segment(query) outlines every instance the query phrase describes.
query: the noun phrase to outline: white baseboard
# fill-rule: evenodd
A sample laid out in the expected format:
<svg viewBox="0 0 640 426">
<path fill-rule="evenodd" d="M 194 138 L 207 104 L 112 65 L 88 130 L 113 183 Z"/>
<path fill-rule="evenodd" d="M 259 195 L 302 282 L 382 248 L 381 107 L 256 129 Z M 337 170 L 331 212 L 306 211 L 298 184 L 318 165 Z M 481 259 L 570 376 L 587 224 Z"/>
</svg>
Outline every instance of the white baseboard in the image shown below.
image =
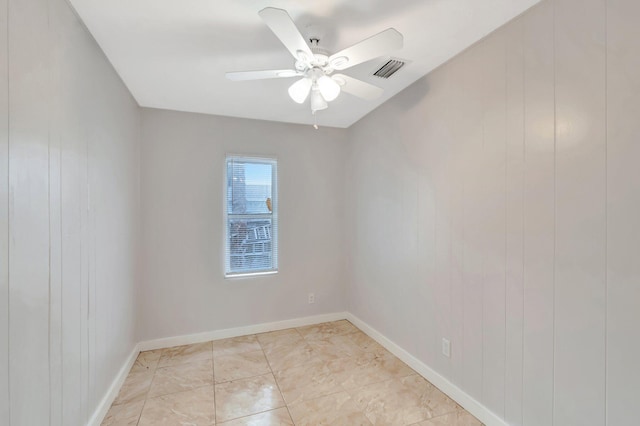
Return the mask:
<svg viewBox="0 0 640 426">
<path fill-rule="evenodd" d="M 336 313 L 324 314 L 274 322 L 257 324 L 253 325 L 185 335 L 144 341 L 139 343 L 139 350 L 144 351 L 165 348 L 175 346 L 198 343 L 227 338 L 267 332 L 333 321 L 344 319 L 346 318 L 346 312 L 338 312 Z"/>
<path fill-rule="evenodd" d="M 136 344 L 131 353 L 120 370 L 106 393 L 100 402 L 94 413 L 87 424 L 89 426 L 100 426 L 124 382 L 130 370 L 137 358 L 140 351 L 138 345 Z"/>
<path fill-rule="evenodd" d="M 416 358 L 404 349 L 392 341 L 365 322 L 351 313 L 347 313 L 345 317 L 357 327 L 379 343 L 401 360 L 451 398 L 487 426 L 509 426 L 502 419 L 482 404 L 469 395 L 447 379 Z"/>
</svg>

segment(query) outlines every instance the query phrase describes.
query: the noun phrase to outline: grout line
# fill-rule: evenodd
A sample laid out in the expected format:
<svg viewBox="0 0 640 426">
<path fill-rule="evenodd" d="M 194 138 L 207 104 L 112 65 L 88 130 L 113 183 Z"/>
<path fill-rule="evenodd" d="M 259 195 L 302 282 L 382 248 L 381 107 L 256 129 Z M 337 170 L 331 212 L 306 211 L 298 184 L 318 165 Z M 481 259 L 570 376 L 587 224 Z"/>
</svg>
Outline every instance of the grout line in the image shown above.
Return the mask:
<svg viewBox="0 0 640 426">
<path fill-rule="evenodd" d="M 217 416 L 216 397 L 216 390 L 215 369 L 213 340 L 209 343 L 211 344 L 212 376 L 212 382 L 214 401 L 213 411 L 214 413 L 214 424 L 218 422 Z"/>
<path fill-rule="evenodd" d="M 293 418 L 289 409 L 289 405 L 285 399 L 284 396 L 269 360 L 262 344 L 256 337 L 256 341 L 257 341 L 267 362 L 267 364 L 271 372 L 272 377 L 273 377 L 279 392 L 281 396 L 290 419 L 293 423 Z M 294 328 L 298 334 L 302 337 L 305 344 L 309 344 L 301 335 L 297 328 Z"/>
<path fill-rule="evenodd" d="M 246 419 L 246 418 L 266 413 L 284 408 L 286 409 L 287 407 L 286 405 L 284 406 L 272 408 L 257 412 L 232 418 L 231 419 L 227 419 L 222 422 L 218 423 L 218 422 L 214 423 L 217 425 L 223 425 L 227 423 L 235 422 L 237 420 Z M 252 425 L 255 423 L 249 423 Z"/>
<path fill-rule="evenodd" d="M 153 370 L 153 374 L 152 379 L 146 392 L 144 400 L 143 405 L 138 416 L 138 420 L 136 422 L 136 426 L 138 425 L 142 417 L 142 414 L 146 405 L 147 399 L 148 399 L 148 395 L 153 384 L 157 370 L 158 370 L 163 350 L 162 351 L 160 355 L 160 356 L 155 364 L 155 366 Z M 135 365 L 135 360 L 134 363 L 131 368 L 127 377 L 130 375 Z M 139 358 L 141 353 L 141 351 L 138 355 Z M 123 384 L 124 386 L 124 381 Z"/>
</svg>

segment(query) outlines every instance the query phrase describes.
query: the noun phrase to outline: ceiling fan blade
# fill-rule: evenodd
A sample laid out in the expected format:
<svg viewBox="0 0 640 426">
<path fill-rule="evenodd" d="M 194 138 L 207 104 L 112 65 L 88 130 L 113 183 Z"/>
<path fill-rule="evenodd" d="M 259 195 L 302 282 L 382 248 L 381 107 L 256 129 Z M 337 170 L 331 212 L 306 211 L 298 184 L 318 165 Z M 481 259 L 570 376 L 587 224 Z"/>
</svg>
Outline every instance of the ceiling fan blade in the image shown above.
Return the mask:
<svg viewBox="0 0 640 426">
<path fill-rule="evenodd" d="M 337 70 L 343 70 L 399 49 L 403 46 L 403 35 L 393 28 L 389 28 L 354 45 L 332 55 L 329 59 L 329 63 L 331 67 Z"/>
<path fill-rule="evenodd" d="M 343 74 L 335 74 L 331 77 L 341 86 L 342 91 L 366 100 L 374 100 L 381 96 L 384 90 L 376 86 Z"/>
<path fill-rule="evenodd" d="M 287 78 L 303 75 L 304 74 L 300 72 L 295 70 L 258 70 L 254 71 L 228 72 L 225 75 L 227 79 L 234 81 L 258 80 L 262 79 Z"/>
<path fill-rule="evenodd" d="M 314 56 L 311 50 L 288 13 L 282 9 L 268 7 L 259 11 L 259 14 L 266 24 L 273 32 L 296 59 L 304 62 L 308 62 L 312 60 Z"/>
</svg>

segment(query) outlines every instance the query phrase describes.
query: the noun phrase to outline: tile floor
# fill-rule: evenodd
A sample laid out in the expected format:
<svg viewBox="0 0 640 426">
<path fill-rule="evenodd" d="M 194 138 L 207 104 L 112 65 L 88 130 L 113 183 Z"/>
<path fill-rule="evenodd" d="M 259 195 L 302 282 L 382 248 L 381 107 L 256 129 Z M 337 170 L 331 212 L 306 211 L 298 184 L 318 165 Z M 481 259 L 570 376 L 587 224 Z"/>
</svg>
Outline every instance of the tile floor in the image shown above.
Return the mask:
<svg viewBox="0 0 640 426">
<path fill-rule="evenodd" d="M 102 424 L 107 425 L 315 425 L 361 425 L 480 426 L 480 422 L 376 342 L 347 321 L 342 321 L 145 352 L 140 354 Z"/>
</svg>

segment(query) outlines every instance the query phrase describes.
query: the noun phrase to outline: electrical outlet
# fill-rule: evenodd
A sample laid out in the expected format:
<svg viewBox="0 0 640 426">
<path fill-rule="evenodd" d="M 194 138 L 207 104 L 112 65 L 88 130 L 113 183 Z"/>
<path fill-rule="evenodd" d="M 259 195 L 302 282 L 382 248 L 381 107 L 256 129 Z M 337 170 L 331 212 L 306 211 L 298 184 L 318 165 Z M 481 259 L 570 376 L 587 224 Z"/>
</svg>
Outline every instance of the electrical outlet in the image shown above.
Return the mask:
<svg viewBox="0 0 640 426">
<path fill-rule="evenodd" d="M 309 293 L 308 296 L 308 303 L 310 304 L 314 304 L 315 302 L 315 294 L 313 293 Z"/>
<path fill-rule="evenodd" d="M 443 338 L 442 341 L 442 353 L 445 357 L 450 358 L 450 351 L 451 349 L 449 340 L 445 338 Z"/>
</svg>

